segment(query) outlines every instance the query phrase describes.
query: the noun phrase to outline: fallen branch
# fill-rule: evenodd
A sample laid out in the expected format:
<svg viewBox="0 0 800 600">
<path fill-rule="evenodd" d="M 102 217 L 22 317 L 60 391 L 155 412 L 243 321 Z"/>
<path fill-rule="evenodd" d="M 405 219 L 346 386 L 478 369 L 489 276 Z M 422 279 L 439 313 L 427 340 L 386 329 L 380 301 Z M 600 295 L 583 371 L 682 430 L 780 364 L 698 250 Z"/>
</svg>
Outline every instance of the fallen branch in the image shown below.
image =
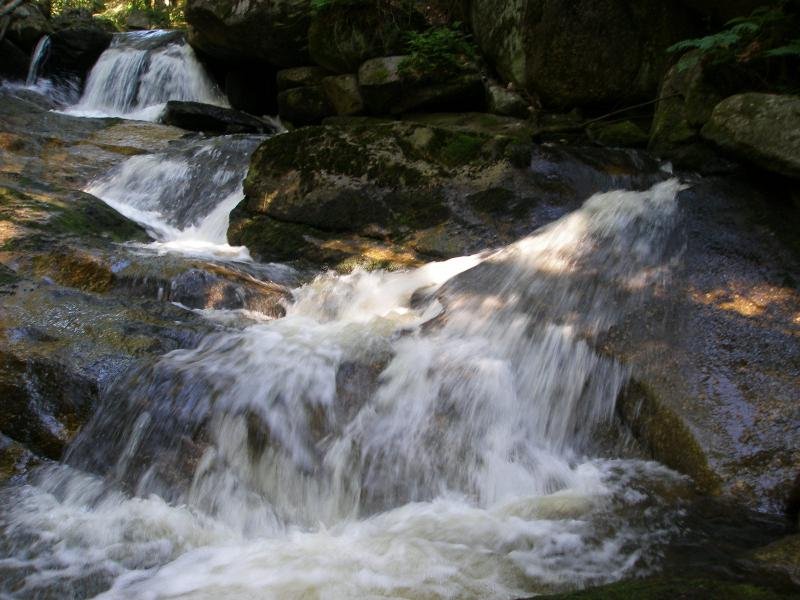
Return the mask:
<svg viewBox="0 0 800 600">
<path fill-rule="evenodd" d="M 614 111 L 593 119 L 592 119 L 585 122 L 579 127 L 584 128 L 594 123 L 605 120 L 610 117 L 654 104 L 655 104 L 664 100 L 670 99 L 683 95 L 679 93 L 675 93 L 670 95 L 661 97 L 642 103 Z"/>
</svg>

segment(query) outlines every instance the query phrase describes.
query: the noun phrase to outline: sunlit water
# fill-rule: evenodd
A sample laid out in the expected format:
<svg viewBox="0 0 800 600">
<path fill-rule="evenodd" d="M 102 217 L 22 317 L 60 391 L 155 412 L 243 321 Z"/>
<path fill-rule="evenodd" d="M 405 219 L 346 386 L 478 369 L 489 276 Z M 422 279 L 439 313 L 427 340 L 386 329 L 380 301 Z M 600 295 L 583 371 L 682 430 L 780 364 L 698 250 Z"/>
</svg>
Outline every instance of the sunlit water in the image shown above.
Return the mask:
<svg viewBox="0 0 800 600">
<path fill-rule="evenodd" d="M 224 95 L 210 78 L 181 34 L 177 32 L 156 30 L 115 34 L 110 46 L 100 57 L 91 72 L 79 102 L 64 112 L 77 116 L 98 117 L 122 117 L 138 120 L 154 121 L 159 118 L 168 100 L 192 101 L 222 106 L 228 105 Z"/>
<path fill-rule="evenodd" d="M 657 463 L 609 458 L 602 433 L 613 420 L 614 403 L 628 376 L 625 367 L 594 351 L 592 341 L 652 291 L 666 284 L 680 248 L 673 240 L 679 183 L 672 179 L 644 192 L 615 192 L 594 196 L 581 208 L 527 238 L 499 251 L 432 264 L 406 273 L 327 274 L 295 290 L 285 318 L 223 329 L 193 349 L 175 351 L 130 373 L 105 393 L 101 407 L 68 451 L 65 464 L 40 471 L 33 484 L 4 490 L 2 504 L 4 590 L 24 598 L 55 590 L 112 598 L 507 598 L 600 583 L 652 570 L 676 525 L 676 498 L 686 482 Z M 186 225 L 177 202 L 169 220 Z"/>
<path fill-rule="evenodd" d="M 228 259 L 249 260 L 249 254 L 245 247 L 232 247 L 226 242 L 230 211 L 243 200 L 242 183 L 247 171 L 250 156 L 265 136 L 222 136 L 190 143 L 159 153 L 132 157 L 87 187 L 86 191 L 98 197 L 120 213 L 143 226 L 155 241 L 149 245 L 152 249 Z"/>
</svg>

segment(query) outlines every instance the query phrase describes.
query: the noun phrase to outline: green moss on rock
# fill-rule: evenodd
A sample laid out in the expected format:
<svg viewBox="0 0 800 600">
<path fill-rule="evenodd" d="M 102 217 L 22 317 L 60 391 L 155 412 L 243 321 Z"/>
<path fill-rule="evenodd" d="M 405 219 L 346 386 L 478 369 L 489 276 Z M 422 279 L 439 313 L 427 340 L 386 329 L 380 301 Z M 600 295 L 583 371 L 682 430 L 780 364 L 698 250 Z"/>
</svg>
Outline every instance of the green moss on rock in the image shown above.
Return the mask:
<svg viewBox="0 0 800 600">
<path fill-rule="evenodd" d="M 677 471 L 689 475 L 702 493 L 718 494 L 722 486 L 719 478 L 710 468 L 705 453 L 688 427 L 667 405 L 659 400 L 657 394 L 647 386 L 639 382 L 633 381 L 621 396 L 616 406 L 623 420 L 630 428 L 634 436 L 650 453 L 654 459 Z"/>
</svg>

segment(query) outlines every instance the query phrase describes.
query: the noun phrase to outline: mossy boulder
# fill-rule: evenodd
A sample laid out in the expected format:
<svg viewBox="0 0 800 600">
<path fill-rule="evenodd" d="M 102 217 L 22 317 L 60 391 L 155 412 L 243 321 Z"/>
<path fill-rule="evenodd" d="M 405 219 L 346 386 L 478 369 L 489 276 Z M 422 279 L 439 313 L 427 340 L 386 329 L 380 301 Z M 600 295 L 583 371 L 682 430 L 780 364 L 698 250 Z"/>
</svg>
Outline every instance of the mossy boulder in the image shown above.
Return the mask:
<svg viewBox="0 0 800 600">
<path fill-rule="evenodd" d="M 638 125 L 631 121 L 626 120 L 621 122 L 611 123 L 598 122 L 591 125 L 587 128 L 587 132 L 591 140 L 603 146 L 612 147 L 627 147 L 642 148 L 648 145 L 649 135 Z"/>
<path fill-rule="evenodd" d="M 531 108 L 528 102 L 524 100 L 520 94 L 506 87 L 500 85 L 495 82 L 486 83 L 487 105 L 488 112 L 499 115 L 521 118 L 525 118 L 529 117 Z"/>
<path fill-rule="evenodd" d="M 318 66 L 302 66 L 279 70 L 276 75 L 278 91 L 283 91 L 293 88 L 320 85 L 324 77 L 330 75 L 330 72 Z"/>
<path fill-rule="evenodd" d="M 471 22 L 476 41 L 487 58 L 503 78 L 539 96 L 546 106 L 561 109 L 584 105 L 634 104 L 637 100 L 653 98 L 668 58 L 665 51 L 668 46 L 691 35 L 689 15 L 679 6 L 657 0 L 648 0 L 633 3 L 626 0 L 475 0 L 471 5 Z"/>
<path fill-rule="evenodd" d="M 334 109 L 320 84 L 288 89 L 278 94 L 278 113 L 280 117 L 294 125 L 306 125 L 319 123 L 323 119 L 334 114 Z"/>
<path fill-rule="evenodd" d="M 487 135 L 453 131 L 411 123 L 378 123 L 346 127 L 326 126 L 302 129 L 266 140 L 254 154 L 245 184 L 248 211 L 284 221 L 335 231 L 357 231 L 372 224 L 395 229 L 405 227 L 417 229 L 435 225 L 448 218 L 447 199 L 460 175 L 471 169 L 482 169 L 503 160 L 503 152 L 512 140 Z"/>
<path fill-rule="evenodd" d="M 321 9 L 314 17 L 309 28 L 309 53 L 316 63 L 336 73 L 353 73 L 366 59 L 402 53 L 405 48 L 408 31 L 419 30 L 425 26 L 425 18 L 407 5 L 396 4 L 383 0 L 376 2 L 350 3 L 334 3 Z"/>
<path fill-rule="evenodd" d="M 723 92 L 712 82 L 707 67 L 695 52 L 687 54 L 678 64 L 672 66 L 665 75 L 659 93 L 661 100 L 657 103 L 648 144 L 650 150 L 660 156 L 675 161 L 678 166 L 686 168 L 702 168 L 708 159 L 692 160 L 696 156 L 702 156 L 704 143 L 700 136 L 700 130 L 709 120 L 714 108 L 724 97 Z"/>
<path fill-rule="evenodd" d="M 464 63 L 460 69 L 445 73 L 428 73 L 415 70 L 409 62 L 409 56 L 399 55 L 372 59 L 363 63 L 358 71 L 358 80 L 362 96 L 367 107 L 372 114 L 398 114 L 417 109 L 454 111 L 484 110 L 486 103 L 486 97 L 482 79 L 476 65 L 469 63 Z"/>
<path fill-rule="evenodd" d="M 719 103 L 714 109 L 710 119 L 702 130 L 702 137 L 739 160 L 788 177 L 800 178 L 800 96 L 754 93 L 734 95 Z"/>
<path fill-rule="evenodd" d="M 337 115 L 347 116 L 360 114 L 364 112 L 365 106 L 358 84 L 357 76 L 351 74 L 330 76 L 323 79 L 322 86 L 325 96 Z"/>
<path fill-rule="evenodd" d="M 789 577 L 796 585 L 800 586 L 800 534 L 795 534 L 783 538 L 769 545 L 755 551 L 752 556 L 755 561 L 763 565 L 770 570 L 783 573 Z M 800 595 L 800 589 L 797 594 Z"/>
<path fill-rule="evenodd" d="M 307 38 L 309 25 L 311 21 L 311 0 L 255 0 L 251 2 L 238 2 L 234 0 L 187 0 L 185 14 L 189 32 L 189 43 L 203 54 L 225 61 L 261 61 L 279 67 L 292 67 L 309 63 Z"/>
</svg>

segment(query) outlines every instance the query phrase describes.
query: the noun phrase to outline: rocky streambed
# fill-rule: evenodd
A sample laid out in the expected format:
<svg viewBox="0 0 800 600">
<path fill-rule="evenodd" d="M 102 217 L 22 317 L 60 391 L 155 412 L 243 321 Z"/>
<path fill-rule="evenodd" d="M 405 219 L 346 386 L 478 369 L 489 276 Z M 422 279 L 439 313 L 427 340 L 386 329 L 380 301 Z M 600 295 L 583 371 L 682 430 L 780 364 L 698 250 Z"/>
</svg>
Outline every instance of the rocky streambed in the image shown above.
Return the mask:
<svg viewBox="0 0 800 600">
<path fill-rule="evenodd" d="M 161 124 L 63 115 L 30 91 L 4 89 L 0 101 L 0 398 L 0 473 L 3 483 L 0 591 L 18 597 L 114 597 L 300 596 L 327 590 L 334 598 L 386 594 L 403 597 L 513 597 L 593 588 L 567 597 L 790 597 L 797 594 L 797 514 L 786 520 L 800 467 L 800 305 L 796 207 L 746 172 L 705 177 L 676 173 L 644 152 L 534 143 L 528 122 L 483 113 L 406 115 L 402 119 L 338 118 L 278 135 L 208 137 Z M 245 148 L 245 177 L 222 239 L 209 246 L 173 232 L 198 231 L 230 193 L 233 148 Z M 86 189 L 128 208 L 128 220 Z M 191 165 L 221 165 L 205 174 L 191 172 Z"/>
</svg>

